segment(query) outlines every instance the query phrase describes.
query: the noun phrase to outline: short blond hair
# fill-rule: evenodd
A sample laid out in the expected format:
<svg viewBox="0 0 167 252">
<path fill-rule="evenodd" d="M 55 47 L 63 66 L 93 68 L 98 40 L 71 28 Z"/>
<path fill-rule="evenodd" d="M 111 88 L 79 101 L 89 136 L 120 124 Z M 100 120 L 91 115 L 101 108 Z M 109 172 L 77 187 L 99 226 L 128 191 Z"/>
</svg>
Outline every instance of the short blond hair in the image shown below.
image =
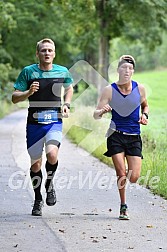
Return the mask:
<svg viewBox="0 0 167 252">
<path fill-rule="evenodd" d="M 48 43 L 52 44 L 54 46 L 54 50 L 56 46 L 55 45 L 54 41 L 48 38 L 45 38 L 37 42 L 36 48 L 37 52 L 39 52 L 41 44 Z"/>
</svg>

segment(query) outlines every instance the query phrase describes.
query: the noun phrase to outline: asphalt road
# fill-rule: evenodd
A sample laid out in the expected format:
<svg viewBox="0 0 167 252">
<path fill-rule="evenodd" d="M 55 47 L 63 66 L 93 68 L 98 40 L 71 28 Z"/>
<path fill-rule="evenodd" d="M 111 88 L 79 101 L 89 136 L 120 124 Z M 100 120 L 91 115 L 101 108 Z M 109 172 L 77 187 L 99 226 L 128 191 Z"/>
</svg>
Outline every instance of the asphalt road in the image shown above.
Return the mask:
<svg viewBox="0 0 167 252">
<path fill-rule="evenodd" d="M 55 206 L 49 207 L 45 204 L 42 217 L 37 217 L 31 216 L 31 212 L 33 201 L 33 194 L 29 177 L 29 157 L 26 150 L 25 134 L 26 110 L 22 110 L 13 113 L 0 121 L 0 200 L 0 251 L 5 252 L 21 251 L 24 252 L 32 251 L 45 252 L 78 252 L 82 251 L 89 252 L 121 252 L 119 251 L 148 252 L 167 251 L 167 201 L 160 197 L 154 195 L 143 187 L 131 185 L 128 185 L 127 192 L 127 198 L 131 220 L 127 221 L 122 221 L 118 220 L 119 210 L 119 200 L 116 182 L 115 171 L 75 145 L 71 143 L 64 137 L 59 156 L 59 166 L 55 178 L 54 183 L 57 193 L 58 202 Z M 44 167 L 45 159 L 44 155 L 43 171 L 45 178 L 45 171 Z M 45 196 L 44 185 L 42 191 L 45 200 Z"/>
</svg>

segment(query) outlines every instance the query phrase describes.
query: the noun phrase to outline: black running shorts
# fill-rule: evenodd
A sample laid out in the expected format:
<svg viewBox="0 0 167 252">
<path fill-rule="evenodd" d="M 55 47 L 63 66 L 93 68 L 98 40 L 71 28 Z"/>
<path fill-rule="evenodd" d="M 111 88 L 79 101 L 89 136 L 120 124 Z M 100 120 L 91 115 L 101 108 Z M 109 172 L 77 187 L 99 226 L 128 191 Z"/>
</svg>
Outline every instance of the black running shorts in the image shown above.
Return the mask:
<svg viewBox="0 0 167 252">
<path fill-rule="evenodd" d="M 123 152 L 126 154 L 124 155 L 134 156 L 138 156 L 142 158 L 142 143 L 141 136 L 139 135 L 127 135 L 116 132 L 112 133 L 107 139 L 107 152 L 104 153 L 105 156 L 110 157 L 115 154 Z"/>
</svg>

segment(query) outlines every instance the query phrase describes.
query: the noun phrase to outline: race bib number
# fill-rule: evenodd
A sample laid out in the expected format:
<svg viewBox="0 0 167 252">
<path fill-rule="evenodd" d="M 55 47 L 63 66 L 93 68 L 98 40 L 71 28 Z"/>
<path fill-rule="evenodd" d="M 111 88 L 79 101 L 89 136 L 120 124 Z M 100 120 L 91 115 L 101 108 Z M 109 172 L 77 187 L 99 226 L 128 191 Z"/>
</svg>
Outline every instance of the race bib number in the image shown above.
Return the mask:
<svg viewBox="0 0 167 252">
<path fill-rule="evenodd" d="M 57 111 L 52 110 L 48 110 L 46 111 L 42 111 L 38 112 L 38 122 L 48 124 L 46 123 L 57 122 L 58 120 Z"/>
</svg>

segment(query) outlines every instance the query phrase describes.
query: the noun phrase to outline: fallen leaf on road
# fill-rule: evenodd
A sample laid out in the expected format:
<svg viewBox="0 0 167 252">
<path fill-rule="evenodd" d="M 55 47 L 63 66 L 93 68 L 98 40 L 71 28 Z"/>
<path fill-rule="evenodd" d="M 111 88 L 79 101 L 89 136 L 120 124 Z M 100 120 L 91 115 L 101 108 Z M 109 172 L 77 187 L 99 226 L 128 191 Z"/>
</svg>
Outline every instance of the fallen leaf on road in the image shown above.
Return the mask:
<svg viewBox="0 0 167 252">
<path fill-rule="evenodd" d="M 61 229 L 59 229 L 59 233 L 60 232 L 64 233 L 65 231 Z"/>
<path fill-rule="evenodd" d="M 148 225 L 145 227 L 149 228 L 153 228 L 153 225 Z"/>
<path fill-rule="evenodd" d="M 30 224 L 29 227 L 33 228 L 35 227 Z"/>
<path fill-rule="evenodd" d="M 98 243 L 99 241 L 94 239 L 92 242 L 94 243 Z"/>
</svg>

